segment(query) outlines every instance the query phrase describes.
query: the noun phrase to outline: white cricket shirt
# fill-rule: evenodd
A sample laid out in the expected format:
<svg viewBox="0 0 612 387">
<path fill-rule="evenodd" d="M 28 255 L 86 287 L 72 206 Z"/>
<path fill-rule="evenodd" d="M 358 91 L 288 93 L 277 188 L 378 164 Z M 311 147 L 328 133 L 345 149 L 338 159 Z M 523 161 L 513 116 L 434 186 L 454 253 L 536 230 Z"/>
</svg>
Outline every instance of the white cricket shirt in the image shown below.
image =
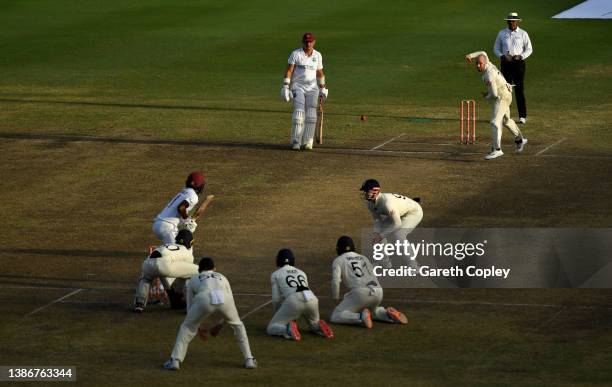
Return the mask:
<svg viewBox="0 0 612 387">
<path fill-rule="evenodd" d="M 292 84 L 292 88 L 299 87 L 307 89 L 317 89 L 316 78 L 316 71 L 324 68 L 321 54 L 317 51 L 315 49 L 309 57 L 302 48 L 298 48 L 291 53 L 288 60 L 288 64 L 292 64 L 295 65 L 291 80 Z"/>
</svg>

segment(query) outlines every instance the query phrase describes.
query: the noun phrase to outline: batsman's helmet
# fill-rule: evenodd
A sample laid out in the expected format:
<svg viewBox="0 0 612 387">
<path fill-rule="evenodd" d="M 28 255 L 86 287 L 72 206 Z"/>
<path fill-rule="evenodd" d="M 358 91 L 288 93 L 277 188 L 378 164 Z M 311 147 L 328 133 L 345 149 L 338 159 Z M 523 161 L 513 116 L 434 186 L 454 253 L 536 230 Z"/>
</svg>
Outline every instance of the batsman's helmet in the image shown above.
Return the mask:
<svg viewBox="0 0 612 387">
<path fill-rule="evenodd" d="M 175 238 L 175 243 L 181 245 L 182 245 L 188 248 L 191 248 L 193 243 L 193 233 L 186 229 L 181 229 L 183 230 L 180 230 Z"/>
<path fill-rule="evenodd" d="M 293 266 L 295 263 L 295 258 L 291 250 L 287 248 L 279 250 L 279 251 L 276 258 L 276 264 L 278 267 L 282 267 L 287 264 Z"/>
<path fill-rule="evenodd" d="M 206 181 L 205 177 L 202 172 L 198 171 L 194 171 L 188 175 L 186 182 L 186 187 L 193 187 L 196 191 L 197 193 L 201 193 L 204 189 L 206 185 Z"/>
<path fill-rule="evenodd" d="M 347 252 L 351 252 L 355 251 L 355 248 L 354 243 L 351 237 L 344 235 L 339 238 L 337 242 L 336 249 L 337 253 L 340 255 Z"/>
<path fill-rule="evenodd" d="M 199 260 L 198 270 L 199 272 L 211 270 L 215 268 L 215 265 L 213 259 L 209 257 L 204 257 Z"/>
<path fill-rule="evenodd" d="M 316 39 L 314 35 L 312 33 L 308 32 L 303 35 L 302 40 L 303 43 L 315 41 Z"/>
<path fill-rule="evenodd" d="M 366 179 L 362 184 L 360 191 L 362 191 L 366 192 L 375 188 L 379 188 L 380 189 L 381 187 L 378 181 L 374 179 Z"/>
</svg>

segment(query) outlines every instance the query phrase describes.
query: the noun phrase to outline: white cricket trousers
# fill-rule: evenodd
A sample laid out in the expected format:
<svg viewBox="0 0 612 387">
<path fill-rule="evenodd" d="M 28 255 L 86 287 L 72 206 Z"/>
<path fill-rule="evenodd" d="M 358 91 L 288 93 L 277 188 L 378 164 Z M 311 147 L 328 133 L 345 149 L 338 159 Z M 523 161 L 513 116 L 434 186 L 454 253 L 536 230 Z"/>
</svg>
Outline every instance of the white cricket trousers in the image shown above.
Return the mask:
<svg viewBox="0 0 612 387">
<path fill-rule="evenodd" d="M 292 125 L 291 144 L 298 143 L 302 145 L 312 144 L 314 137 L 317 118 L 318 97 L 319 93 L 318 89 L 304 88 L 297 85 L 292 90 L 294 97 L 294 109 L 292 117 Z"/>
<path fill-rule="evenodd" d="M 235 338 L 239 346 L 245 360 L 252 357 L 248 337 L 243 323 L 240 319 L 231 293 L 224 293 L 224 303 L 215 305 L 211 304 L 211 291 L 207 290 L 197 294 L 194 298 L 190 306 L 184 321 L 180 326 L 175 345 L 172 352 L 171 357 L 177 359 L 182 362 L 184 360 L 189 344 L 195 336 L 200 325 L 205 319 L 221 317 L 233 328 Z"/>
<path fill-rule="evenodd" d="M 490 123 L 492 128 L 492 145 L 494 149 L 501 149 L 502 129 L 504 127 L 510 130 L 515 137 L 515 140 L 522 140 L 523 136 L 520 130 L 513 119 L 511 119 L 510 112 L 510 105 L 512 101 L 512 93 L 508 91 L 503 93 L 500 97 L 494 100 L 492 114 Z"/>
<path fill-rule="evenodd" d="M 315 297 L 307 301 L 304 299 L 303 292 L 296 292 L 285 299 L 280 307 L 276 312 L 267 327 L 267 331 L 268 335 L 277 335 L 282 336 L 287 333 L 287 326 L 290 321 L 296 320 L 302 317 L 307 321 L 311 331 L 318 331 L 319 329 L 318 323 L 320 319 L 318 305 L 318 299 Z"/>
<path fill-rule="evenodd" d="M 408 214 L 401 218 L 402 222 L 401 227 L 392 232 L 386 239 L 385 243 L 395 244 L 397 240 L 402 244 L 404 240 L 408 240 L 408 235 L 416 228 L 423 218 L 423 212 L 421 206 L 417 204 L 417 211 Z M 410 258 L 415 254 L 412 252 L 408 255 L 402 255 L 401 257 L 407 265 L 413 266 L 417 263 Z M 383 221 L 381 228 L 383 230 L 393 224 L 393 218 L 388 218 Z M 386 255 L 383 259 L 388 260 L 392 258 Z"/>
<path fill-rule="evenodd" d="M 142 271 L 135 297 L 137 301 L 146 302 L 148 295 L 150 286 L 152 282 L 156 277 L 160 278 L 165 289 L 169 289 L 175 278 L 189 279 L 193 275 L 198 275 L 198 265 L 191 262 L 183 261 L 176 261 L 159 257 L 161 258 L 147 258 L 142 265 Z"/>
<path fill-rule="evenodd" d="M 175 239 L 178 233 L 178 229 L 177 226 L 169 222 L 160 220 L 155 220 L 153 224 L 152 229 L 155 234 L 160 240 L 164 244 L 168 244 L 175 243 Z"/>
<path fill-rule="evenodd" d="M 372 319 L 387 322 L 394 322 L 388 315 L 387 311 L 384 307 L 380 306 L 383 298 L 383 290 L 381 287 L 369 286 L 353 289 L 345 295 L 343 301 L 336 307 L 332 313 L 330 321 L 334 323 L 345 324 L 362 324 L 361 316 L 361 312 L 364 308 L 368 308 L 372 313 Z"/>
</svg>

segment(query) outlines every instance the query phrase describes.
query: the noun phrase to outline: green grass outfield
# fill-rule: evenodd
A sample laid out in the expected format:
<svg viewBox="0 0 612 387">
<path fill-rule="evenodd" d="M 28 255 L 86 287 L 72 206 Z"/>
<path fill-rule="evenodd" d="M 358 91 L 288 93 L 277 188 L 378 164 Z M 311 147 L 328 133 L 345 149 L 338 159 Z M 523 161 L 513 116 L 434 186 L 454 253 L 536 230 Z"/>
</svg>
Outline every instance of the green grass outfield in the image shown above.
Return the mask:
<svg viewBox="0 0 612 387">
<path fill-rule="evenodd" d="M 464 97 L 478 98 L 484 88 L 475 69 L 464 64 L 465 53 L 484 48 L 490 53 L 497 31 L 504 27 L 509 5 L 502 1 L 429 2 L 369 1 L 332 2 L 315 0 L 307 7 L 271 1 L 242 2 L 154 1 L 22 1 L 1 4 L 0 91 L 2 106 L 0 131 L 32 131 L 163 138 L 185 138 L 287 142 L 289 104 L 279 101 L 279 91 L 287 56 L 297 46 L 303 31 L 312 31 L 319 37 L 316 48 L 323 53 L 330 94 L 327 110 L 330 141 L 339 142 L 347 138 L 367 138 L 404 129 L 442 132 L 446 136 L 456 136 L 455 124 L 434 121 L 428 125 L 403 119 L 380 119 L 366 127 L 353 118 L 361 114 L 402 117 L 458 118 L 458 101 Z M 600 147 L 610 143 L 610 94 L 612 78 L 612 34 L 609 21 L 550 20 L 550 16 L 569 7 L 577 1 L 526 1 L 511 4 L 525 20 L 521 24 L 531 35 L 535 52 L 528 61 L 526 89 L 531 127 L 548 136 L 574 135 Z M 479 118 L 488 118 L 488 103 L 479 100 Z"/>
<path fill-rule="evenodd" d="M 549 19 L 578 1 L 411 1 L 314 1 L 306 5 L 276 1 L 23 1 L 0 2 L 0 245 L 0 365 L 76 365 L 79 385 L 317 385 L 364 384 L 372 386 L 441 385 L 606 385 L 611 381 L 612 293 L 609 289 L 385 289 L 385 303 L 406 312 L 411 322 L 404 327 L 376 323 L 374 330 L 333 325 L 337 338 L 329 343 L 308 333 L 300 344 L 265 335 L 271 309 L 265 306 L 244 320 L 260 368 L 251 372 L 241 369 L 238 349 L 229 330 L 207 343 L 193 342 L 181 371 L 173 374 L 160 368 L 171 350 L 183 314 L 153 306 L 140 316 L 129 311 L 145 250 L 154 240 L 150 220 L 183 183 L 188 170 L 203 169 L 209 178 L 208 192 L 217 195 L 196 232 L 196 254 L 211 255 L 232 284 L 241 316 L 267 302 L 274 254 L 280 247 L 292 247 L 321 303 L 321 315 L 326 319 L 334 306 L 329 298 L 333 245 L 340 234 L 359 235 L 372 221 L 356 193 L 363 178 L 376 176 L 387 190 L 423 197 L 423 227 L 609 227 L 612 223 L 612 22 Z M 533 42 L 534 54 L 528 59 L 526 90 L 530 121 L 521 128 L 530 141 L 523 155 L 508 154 L 488 164 L 481 160 L 490 137 L 488 103 L 478 98 L 484 87 L 476 70 L 462 59 L 467 52 L 490 49 L 506 14 L 517 10 Z M 291 105 L 279 100 L 285 60 L 306 31 L 316 34 L 331 94 L 326 104 L 325 145 L 311 153 L 288 151 Z M 478 101 L 478 144 L 470 148 L 457 145 L 459 100 L 472 97 Z M 366 151 L 401 134 L 380 153 Z M 436 150 L 451 150 L 438 158 Z"/>
</svg>

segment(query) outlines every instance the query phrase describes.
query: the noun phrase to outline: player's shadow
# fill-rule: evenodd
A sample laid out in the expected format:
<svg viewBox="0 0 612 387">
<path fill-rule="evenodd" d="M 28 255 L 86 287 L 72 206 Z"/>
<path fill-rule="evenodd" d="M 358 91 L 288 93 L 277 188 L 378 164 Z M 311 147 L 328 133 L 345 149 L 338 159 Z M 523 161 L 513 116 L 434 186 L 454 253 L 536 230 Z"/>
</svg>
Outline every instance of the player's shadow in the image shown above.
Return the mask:
<svg viewBox="0 0 612 387">
<path fill-rule="evenodd" d="M 185 110 L 217 111 L 240 112 L 265 113 L 287 113 L 287 110 L 260 109 L 248 108 L 224 107 L 216 107 L 197 105 L 182 105 L 160 104 L 132 103 L 110 102 L 73 101 L 43 100 L 45 99 L 22 99 L 0 98 L 0 102 L 23 103 L 46 104 L 55 104 L 79 106 L 90 106 L 113 107 L 147 109 Z"/>
<path fill-rule="evenodd" d="M 219 106 L 189 105 L 158 104 L 144 103 L 133 103 L 111 102 L 55 100 L 36 99 L 0 98 L 0 102 L 19 103 L 46 104 L 55 104 L 79 106 L 90 106 L 113 107 L 126 108 L 149 109 L 184 110 L 230 112 L 261 113 L 272 113 L 287 114 L 289 110 L 277 110 L 271 109 Z M 436 117 L 414 116 L 391 115 L 371 113 L 367 115 L 372 118 L 380 118 L 406 120 L 417 123 L 438 122 L 454 122 L 458 119 L 454 117 Z M 332 112 L 325 112 L 326 115 L 341 116 L 351 116 L 358 117 L 359 115 L 354 113 Z M 488 120 L 478 120 L 484 122 L 488 122 Z"/>
<path fill-rule="evenodd" d="M 104 137 L 80 135 L 64 135 L 42 134 L 18 133 L 6 133 L 0 133 L 0 138 L 5 139 L 18 139 L 47 140 L 62 144 L 73 142 L 92 142 L 118 144 L 134 144 L 157 145 L 203 146 L 215 147 L 240 148 L 265 149 L 276 150 L 285 150 L 289 146 L 282 144 L 259 143 L 255 142 L 249 143 L 245 142 L 182 140 L 142 139 L 138 139 L 115 137 Z"/>
<path fill-rule="evenodd" d="M 140 250 L 134 251 L 118 251 L 114 250 L 104 251 L 100 250 L 58 249 L 45 249 L 13 248 L 15 249 L 7 248 L 0 251 L 0 255 L 36 255 L 57 256 L 80 257 L 86 257 L 97 258 L 101 257 L 106 258 L 111 258 L 115 257 L 119 258 L 132 257 L 140 257 L 144 254 Z"/>
</svg>

